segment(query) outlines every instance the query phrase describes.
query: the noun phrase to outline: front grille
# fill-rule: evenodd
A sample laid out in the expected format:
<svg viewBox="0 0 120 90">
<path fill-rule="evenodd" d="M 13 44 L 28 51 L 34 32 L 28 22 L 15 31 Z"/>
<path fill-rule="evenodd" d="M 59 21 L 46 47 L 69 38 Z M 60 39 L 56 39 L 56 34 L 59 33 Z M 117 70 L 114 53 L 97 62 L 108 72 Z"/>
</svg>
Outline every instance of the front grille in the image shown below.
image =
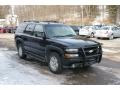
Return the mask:
<svg viewBox="0 0 120 90">
<path fill-rule="evenodd" d="M 100 45 L 93 45 L 95 46 L 90 46 L 82 48 L 79 49 L 79 56 L 83 59 L 80 61 L 83 61 L 83 65 L 86 65 L 86 63 L 91 64 L 95 63 L 100 62 L 100 60 L 102 53 L 102 49 Z M 92 50 L 92 51 L 91 52 L 91 50 Z"/>
<path fill-rule="evenodd" d="M 91 46 L 80 49 L 79 48 L 80 55 L 85 56 L 89 56 L 96 55 L 100 53 L 100 46 L 96 45 L 97 46 Z"/>
<path fill-rule="evenodd" d="M 94 46 L 90 47 L 84 48 L 85 55 L 88 56 L 95 55 L 99 53 L 99 47 L 97 46 Z"/>
</svg>

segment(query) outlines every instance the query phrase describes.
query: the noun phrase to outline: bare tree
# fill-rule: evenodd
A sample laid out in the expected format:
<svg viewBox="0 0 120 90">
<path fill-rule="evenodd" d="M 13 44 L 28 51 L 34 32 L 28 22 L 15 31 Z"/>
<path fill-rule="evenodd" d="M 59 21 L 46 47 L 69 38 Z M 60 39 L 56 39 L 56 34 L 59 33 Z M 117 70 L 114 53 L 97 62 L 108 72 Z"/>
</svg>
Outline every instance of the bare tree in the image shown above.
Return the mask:
<svg viewBox="0 0 120 90">
<path fill-rule="evenodd" d="M 1 19 L 5 18 L 5 17 L 9 12 L 9 10 L 10 6 L 6 5 L 1 5 L 0 8 L 0 18 L 3 18 Z"/>
</svg>

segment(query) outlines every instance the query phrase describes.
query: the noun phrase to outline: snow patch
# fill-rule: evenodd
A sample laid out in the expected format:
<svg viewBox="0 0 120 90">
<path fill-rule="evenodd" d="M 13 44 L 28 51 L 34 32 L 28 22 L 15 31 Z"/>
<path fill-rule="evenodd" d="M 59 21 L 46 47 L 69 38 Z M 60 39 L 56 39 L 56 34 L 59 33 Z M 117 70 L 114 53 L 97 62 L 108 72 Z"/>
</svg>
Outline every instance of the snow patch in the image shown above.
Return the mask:
<svg viewBox="0 0 120 90">
<path fill-rule="evenodd" d="M 105 48 L 103 48 L 103 52 L 115 53 L 116 53 L 120 52 L 120 51 L 107 49 Z"/>
<path fill-rule="evenodd" d="M 7 51 L 9 49 L 7 48 L 0 48 L 0 51 Z"/>
<path fill-rule="evenodd" d="M 106 72 L 108 72 L 114 75 L 118 78 L 120 79 L 120 71 L 116 69 L 106 67 L 102 66 L 97 66 L 98 68 Z"/>
</svg>

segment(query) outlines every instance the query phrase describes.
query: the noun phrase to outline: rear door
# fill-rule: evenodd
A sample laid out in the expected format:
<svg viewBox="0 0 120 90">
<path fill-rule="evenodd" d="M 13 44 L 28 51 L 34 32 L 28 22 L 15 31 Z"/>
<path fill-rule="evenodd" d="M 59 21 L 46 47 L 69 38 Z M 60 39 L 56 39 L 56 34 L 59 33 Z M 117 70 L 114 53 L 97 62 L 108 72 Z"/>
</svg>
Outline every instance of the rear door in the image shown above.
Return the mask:
<svg viewBox="0 0 120 90">
<path fill-rule="evenodd" d="M 35 24 L 28 24 L 24 32 L 24 38 L 23 36 L 24 44 L 25 51 L 26 49 L 27 51 L 32 53 L 33 51 L 33 46 L 32 48 L 33 42 L 33 35 L 32 37 L 33 33 L 33 30 L 35 26 Z"/>
</svg>

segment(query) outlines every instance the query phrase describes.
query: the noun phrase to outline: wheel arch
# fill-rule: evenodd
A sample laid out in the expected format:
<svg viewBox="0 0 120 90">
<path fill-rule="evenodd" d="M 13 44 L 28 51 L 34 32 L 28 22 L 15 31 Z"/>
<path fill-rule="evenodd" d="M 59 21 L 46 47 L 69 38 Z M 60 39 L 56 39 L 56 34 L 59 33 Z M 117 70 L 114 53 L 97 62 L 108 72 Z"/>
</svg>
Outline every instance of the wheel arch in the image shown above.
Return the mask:
<svg viewBox="0 0 120 90">
<path fill-rule="evenodd" d="M 49 61 L 49 56 L 51 52 L 55 52 L 60 55 L 62 61 L 64 56 L 64 51 L 60 48 L 55 46 L 49 45 L 46 47 L 46 56 L 47 60 L 46 58 L 47 62 Z"/>
<path fill-rule="evenodd" d="M 16 38 L 15 42 L 16 40 L 16 46 L 18 49 L 18 44 L 23 44 L 23 40 L 19 38 Z"/>
</svg>

